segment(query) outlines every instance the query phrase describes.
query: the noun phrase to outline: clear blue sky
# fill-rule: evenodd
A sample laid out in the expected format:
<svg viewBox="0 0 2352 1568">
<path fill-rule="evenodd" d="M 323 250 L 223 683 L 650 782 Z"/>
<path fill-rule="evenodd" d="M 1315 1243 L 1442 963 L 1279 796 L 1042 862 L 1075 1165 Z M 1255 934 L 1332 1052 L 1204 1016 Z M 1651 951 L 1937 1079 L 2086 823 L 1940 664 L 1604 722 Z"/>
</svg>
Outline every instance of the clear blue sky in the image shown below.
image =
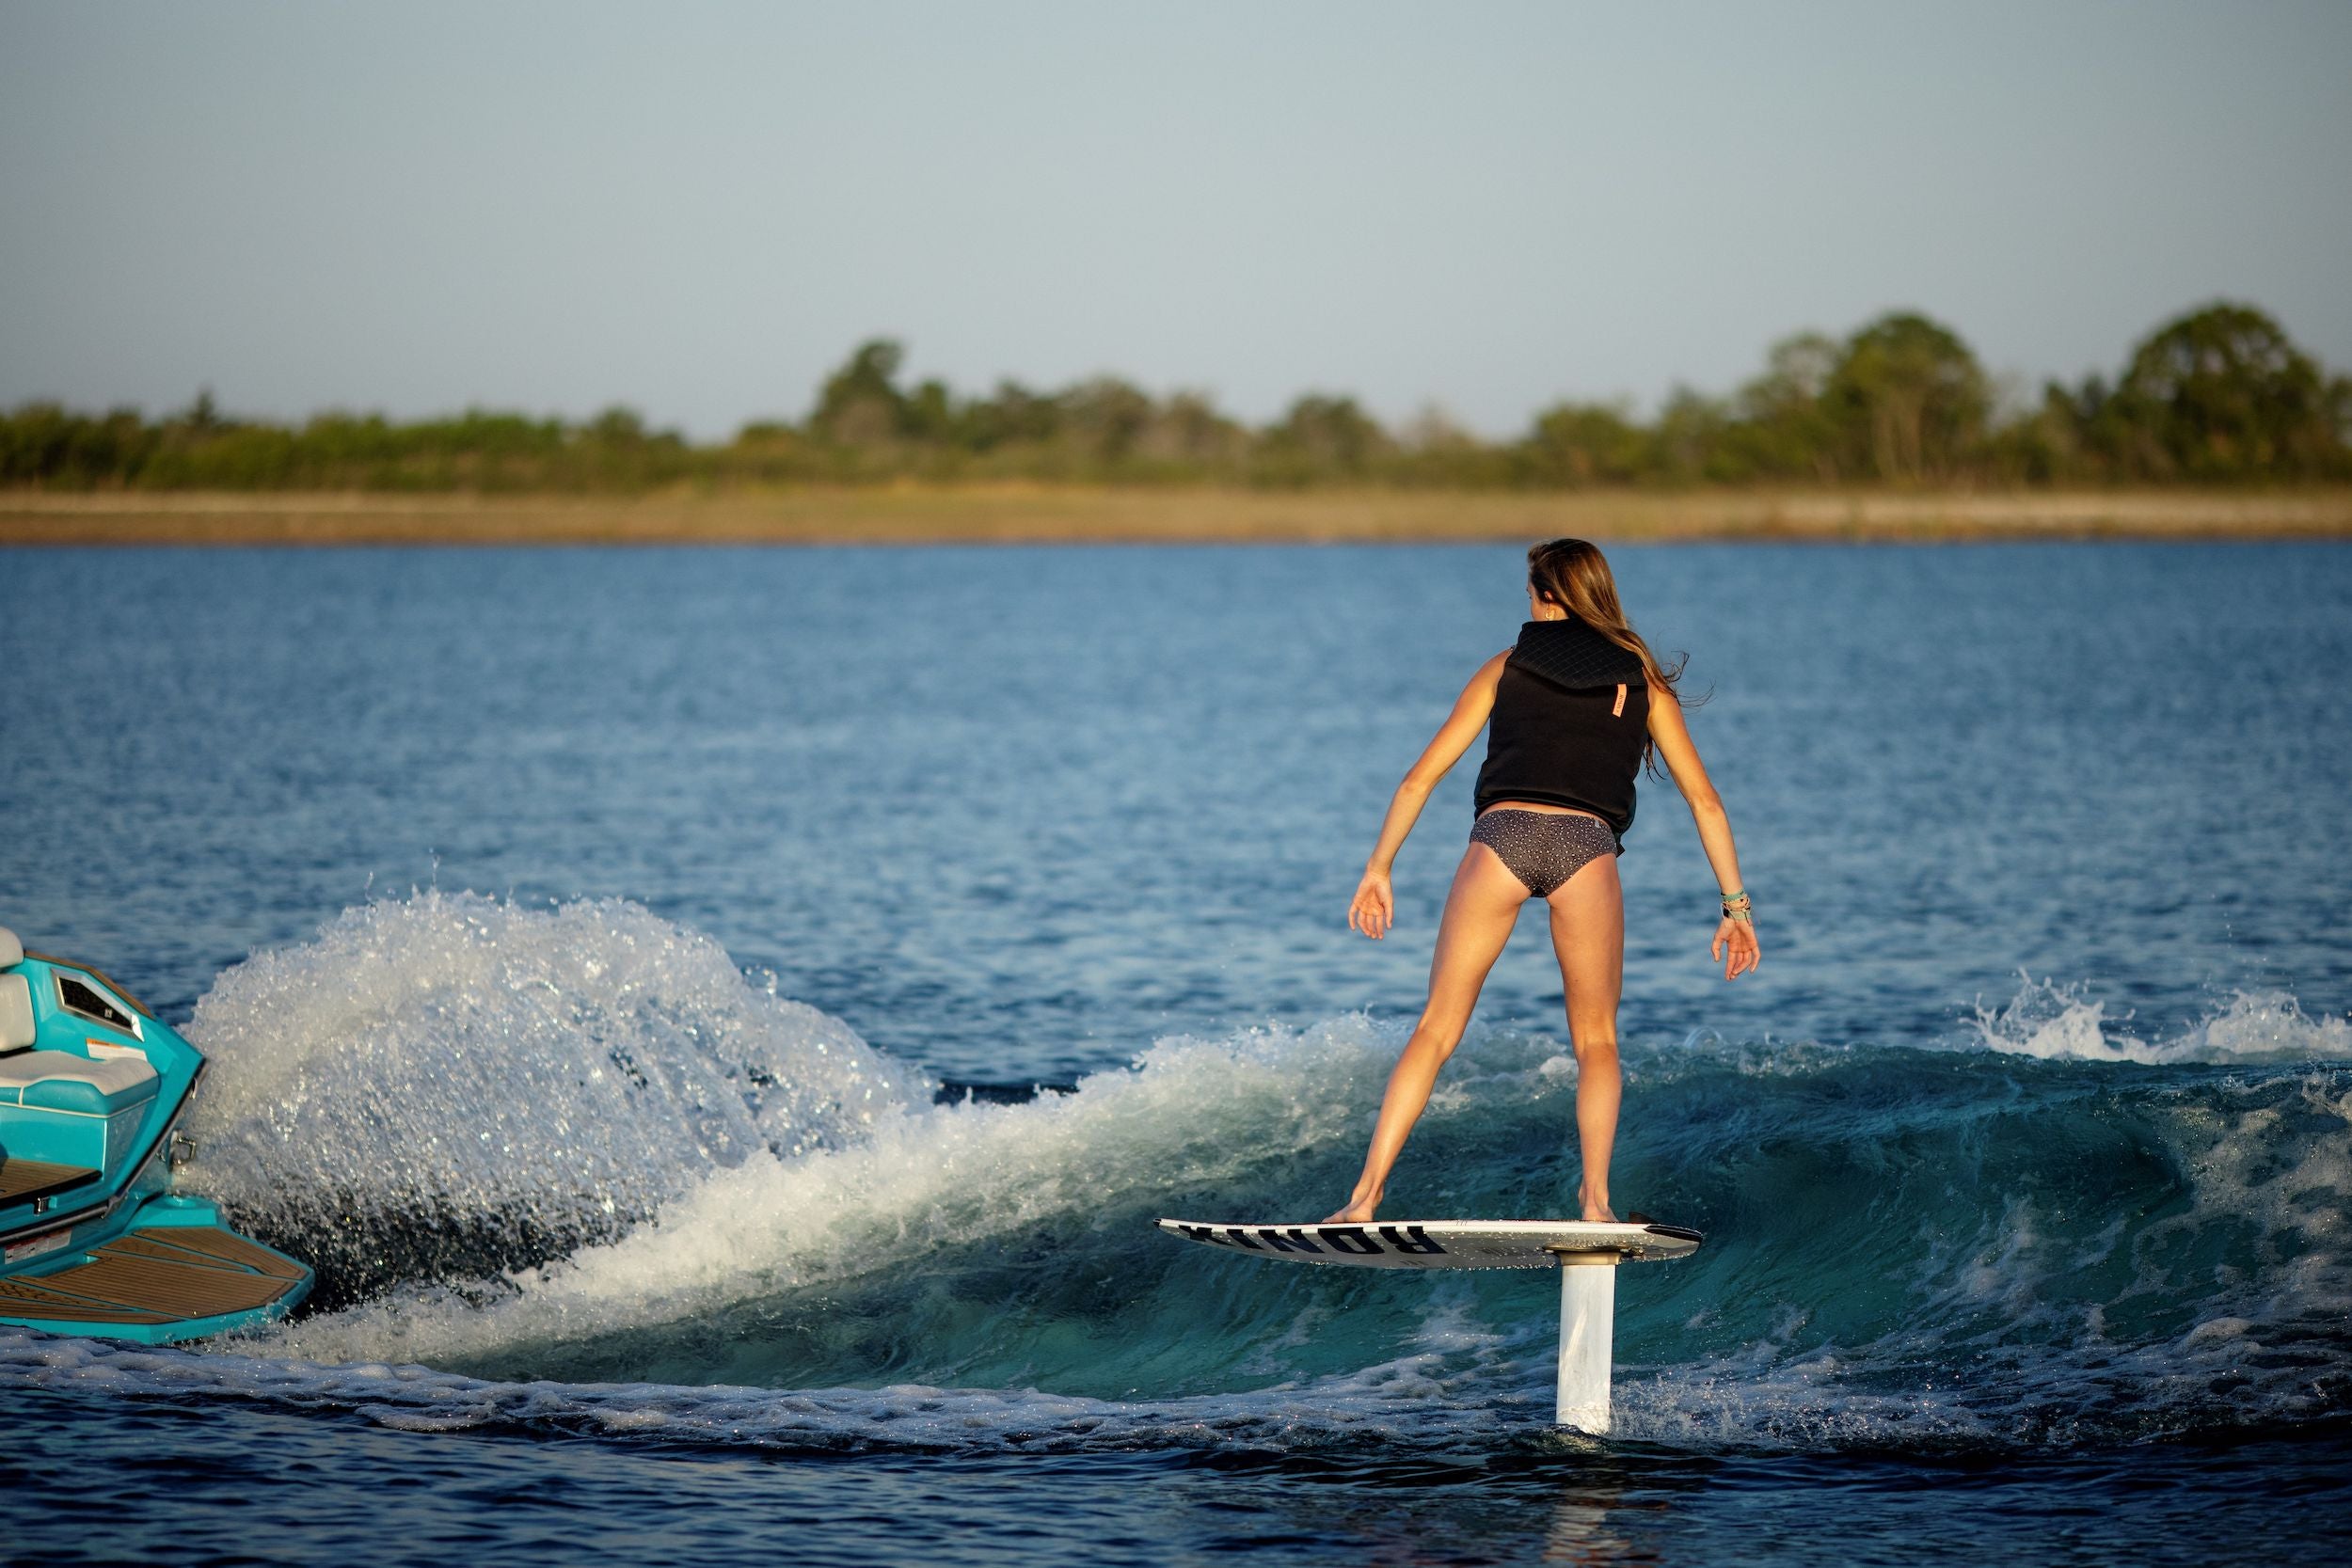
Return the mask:
<svg viewBox="0 0 2352 1568">
<path fill-rule="evenodd" d="M 1108 370 L 1162 391 L 1190 386 L 1257 420 L 1305 389 L 1352 390 L 1391 420 L 1433 403 L 1496 435 L 1559 397 L 1657 399 L 1677 381 L 1724 391 L 1755 372 L 1770 341 L 1805 325 L 1842 331 L 1891 306 L 1924 308 L 2024 384 L 2113 367 L 2160 318 L 2219 294 L 2255 301 L 2339 372 L 2352 364 L 2352 7 L 2339 0 L 1724 4 L 0 4 L 0 400 L 179 407 L 207 384 L 229 409 L 285 418 L 337 404 L 410 416 L 478 404 L 578 416 L 617 401 L 707 436 L 757 416 L 802 415 L 821 374 L 869 334 L 906 340 L 913 370 L 974 390 L 1007 375 L 1046 387 Z"/>
</svg>

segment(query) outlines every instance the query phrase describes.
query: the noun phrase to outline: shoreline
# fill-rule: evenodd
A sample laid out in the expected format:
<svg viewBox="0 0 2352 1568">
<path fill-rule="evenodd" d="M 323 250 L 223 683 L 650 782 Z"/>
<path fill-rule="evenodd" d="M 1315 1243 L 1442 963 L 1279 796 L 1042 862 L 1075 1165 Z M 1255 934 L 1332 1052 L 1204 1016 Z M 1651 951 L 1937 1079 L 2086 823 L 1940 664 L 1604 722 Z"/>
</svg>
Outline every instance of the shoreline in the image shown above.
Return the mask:
<svg viewBox="0 0 2352 1568">
<path fill-rule="evenodd" d="M 1931 543 L 2002 540 L 2265 540 L 2352 538 L 2352 487 L 2257 492 L 2205 490 L 1946 492 L 1854 491 L 1519 492 L 1375 490 L 1260 491 L 1025 484 L 889 486 L 672 491 L 625 497 L 483 496 L 478 494 L 135 492 L 0 492 L 0 546 L 422 546 L 1258 543 L 1506 543 L 1573 533 L 1607 543 L 1776 541 Z"/>
</svg>

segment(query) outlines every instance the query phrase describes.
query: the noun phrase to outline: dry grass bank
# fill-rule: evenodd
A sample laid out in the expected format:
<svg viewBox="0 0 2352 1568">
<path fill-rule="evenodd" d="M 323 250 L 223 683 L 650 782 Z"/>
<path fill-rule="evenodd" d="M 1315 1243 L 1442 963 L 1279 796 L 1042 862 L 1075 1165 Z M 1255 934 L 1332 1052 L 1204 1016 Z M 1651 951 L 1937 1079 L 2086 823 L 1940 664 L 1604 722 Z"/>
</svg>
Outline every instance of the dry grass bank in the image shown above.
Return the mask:
<svg viewBox="0 0 2352 1568">
<path fill-rule="evenodd" d="M 803 488 L 579 499 L 362 494 L 0 494 L 0 545 L 436 545 L 1039 542 L 1518 541 L 1570 533 L 1607 541 L 1786 539 L 1914 542 L 1994 538 L 2352 538 L 2352 489 L 2247 492 L 1788 493 L 1753 492 L 1503 494 L 1359 490 L 1289 493 L 1008 485 Z"/>
</svg>

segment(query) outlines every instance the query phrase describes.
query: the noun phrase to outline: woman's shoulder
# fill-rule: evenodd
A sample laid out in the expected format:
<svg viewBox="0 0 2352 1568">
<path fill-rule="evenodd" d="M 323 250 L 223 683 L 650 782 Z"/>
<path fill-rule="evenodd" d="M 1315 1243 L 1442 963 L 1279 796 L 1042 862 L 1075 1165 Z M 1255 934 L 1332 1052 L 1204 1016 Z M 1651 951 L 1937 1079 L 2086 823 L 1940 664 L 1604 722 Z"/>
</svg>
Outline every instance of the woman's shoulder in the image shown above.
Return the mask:
<svg viewBox="0 0 2352 1568">
<path fill-rule="evenodd" d="M 1464 700 L 1475 698 L 1483 702 L 1490 702 L 1494 699 L 1503 669 L 1511 655 L 1511 650 L 1505 650 L 1484 662 L 1472 674 L 1464 689 Z"/>
</svg>

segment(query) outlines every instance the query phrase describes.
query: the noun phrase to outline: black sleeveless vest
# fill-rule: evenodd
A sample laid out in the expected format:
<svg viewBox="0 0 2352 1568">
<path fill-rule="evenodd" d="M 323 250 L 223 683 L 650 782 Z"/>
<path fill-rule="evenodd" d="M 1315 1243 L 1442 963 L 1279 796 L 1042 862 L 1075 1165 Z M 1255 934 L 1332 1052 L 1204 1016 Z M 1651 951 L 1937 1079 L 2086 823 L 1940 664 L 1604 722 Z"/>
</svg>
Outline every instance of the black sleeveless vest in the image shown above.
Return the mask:
<svg viewBox="0 0 2352 1568">
<path fill-rule="evenodd" d="M 1474 809 L 1480 813 L 1498 800 L 1519 800 L 1588 811 L 1604 818 L 1620 840 L 1634 819 L 1636 780 L 1647 740 L 1648 689 L 1642 660 L 1572 616 L 1563 621 L 1526 622 L 1502 673 L 1489 723 L 1487 753 L 1476 782 Z"/>
</svg>

